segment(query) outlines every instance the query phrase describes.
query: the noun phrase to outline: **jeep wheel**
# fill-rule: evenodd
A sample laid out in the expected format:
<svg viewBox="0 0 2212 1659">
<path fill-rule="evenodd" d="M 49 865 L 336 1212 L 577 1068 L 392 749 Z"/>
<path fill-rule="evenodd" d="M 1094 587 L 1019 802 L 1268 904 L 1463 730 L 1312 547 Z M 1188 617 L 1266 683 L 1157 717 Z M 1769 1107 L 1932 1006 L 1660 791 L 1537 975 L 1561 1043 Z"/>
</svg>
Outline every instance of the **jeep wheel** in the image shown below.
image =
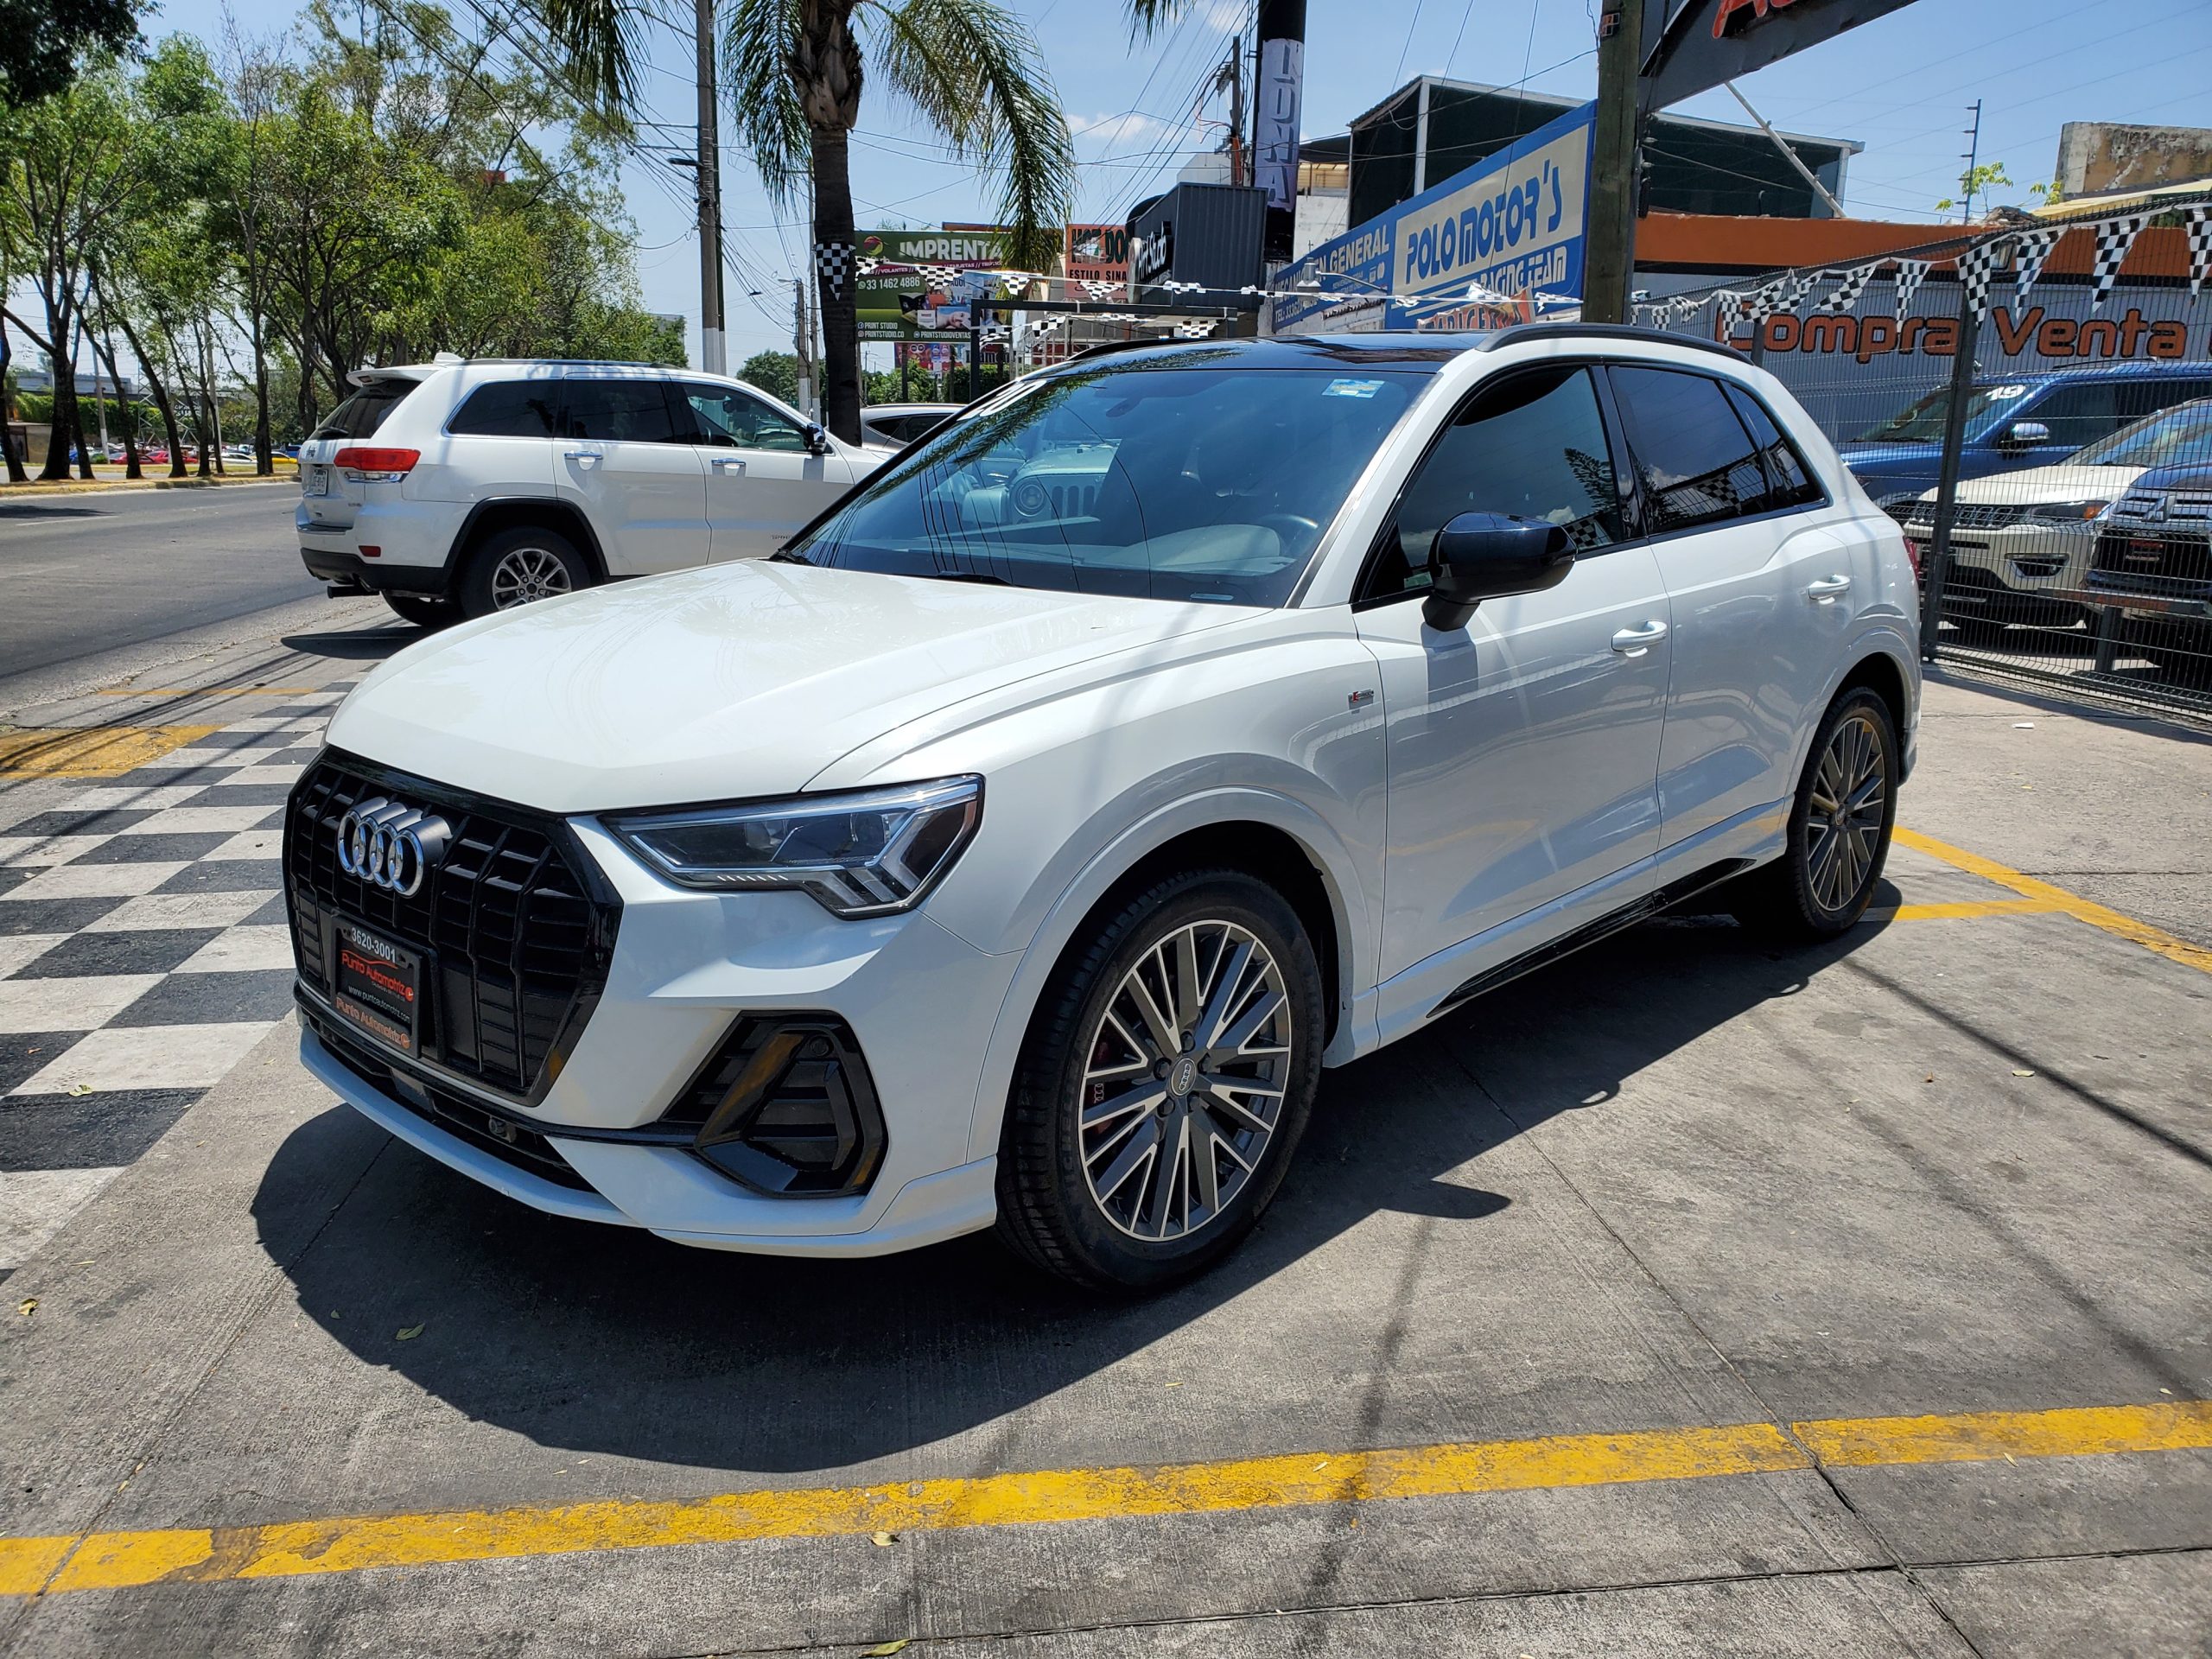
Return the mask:
<svg viewBox="0 0 2212 1659">
<path fill-rule="evenodd" d="M 592 586 L 591 566 L 572 543 L 556 531 L 537 526 L 526 526 L 494 534 L 474 550 L 462 586 L 462 606 L 472 619 Z"/>
<path fill-rule="evenodd" d="M 1738 879 L 1727 893 L 1729 907 L 1742 925 L 1780 941 L 1810 942 L 1833 938 L 1855 926 L 1867 907 L 1885 863 L 1893 832 L 1899 753 L 1888 707 L 1876 693 L 1862 688 L 1845 692 L 1830 708 L 1819 728 L 1789 817 L 1786 849 L 1781 858 Z"/>
<path fill-rule="evenodd" d="M 449 601 L 422 595 L 385 593 L 382 595 L 391 609 L 404 621 L 426 629 L 442 627 L 456 619 L 458 613 Z"/>
<path fill-rule="evenodd" d="M 1010 1100 L 997 1172 L 1001 1237 L 1038 1266 L 1093 1289 L 1149 1291 L 1201 1270 L 1230 1250 L 1253 1225 L 1280 1185 L 1306 1119 L 1318 1084 L 1325 1007 L 1315 954 L 1294 910 L 1269 887 L 1237 871 L 1182 873 L 1154 884 L 1072 944 L 1033 1015 Z"/>
</svg>

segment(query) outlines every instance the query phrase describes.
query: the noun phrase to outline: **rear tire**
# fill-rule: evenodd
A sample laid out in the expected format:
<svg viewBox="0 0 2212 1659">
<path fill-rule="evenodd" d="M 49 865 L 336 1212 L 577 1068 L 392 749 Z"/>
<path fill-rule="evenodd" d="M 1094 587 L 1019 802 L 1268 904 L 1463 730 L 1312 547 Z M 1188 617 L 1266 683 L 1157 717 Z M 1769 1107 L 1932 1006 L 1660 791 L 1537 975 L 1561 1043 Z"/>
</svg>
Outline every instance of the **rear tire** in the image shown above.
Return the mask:
<svg viewBox="0 0 2212 1659">
<path fill-rule="evenodd" d="M 1302 1132 L 1318 1086 L 1325 1011 L 1320 972 L 1297 913 L 1274 889 L 1240 871 L 1184 871 L 1151 884 L 1073 942 L 1033 1013 L 1012 1090 L 998 1162 L 999 1237 L 1039 1268 L 1096 1291 L 1147 1293 L 1202 1271 L 1236 1245 L 1277 1192 Z"/>
<path fill-rule="evenodd" d="M 455 620 L 457 613 L 452 604 L 445 601 L 421 595 L 385 593 L 382 596 L 391 610 L 404 621 L 426 629 L 442 628 Z"/>
<path fill-rule="evenodd" d="M 478 546 L 471 556 L 461 588 L 461 607 L 470 618 L 479 617 L 590 587 L 595 579 L 588 562 L 569 539 L 547 527 L 527 525 L 494 534 Z"/>
<path fill-rule="evenodd" d="M 1777 943 L 1808 943 L 1836 938 L 1859 922 L 1880 878 L 1894 829 L 1899 750 L 1888 705 L 1872 690 L 1858 687 L 1839 696 L 1821 721 L 1792 804 L 1783 856 L 1739 878 L 1726 893 L 1727 907 L 1743 926 Z"/>
</svg>

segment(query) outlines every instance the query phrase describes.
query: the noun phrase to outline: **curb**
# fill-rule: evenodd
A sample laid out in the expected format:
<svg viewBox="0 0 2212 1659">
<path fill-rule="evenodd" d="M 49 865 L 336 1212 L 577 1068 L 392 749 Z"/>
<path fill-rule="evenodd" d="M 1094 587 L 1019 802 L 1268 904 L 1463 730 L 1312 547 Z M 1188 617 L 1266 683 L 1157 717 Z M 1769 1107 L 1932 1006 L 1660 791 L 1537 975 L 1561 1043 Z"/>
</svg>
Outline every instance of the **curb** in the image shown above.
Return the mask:
<svg viewBox="0 0 2212 1659">
<path fill-rule="evenodd" d="M 255 476 L 234 478 L 174 478 L 147 480 L 102 480 L 10 485 L 0 481 L 0 501 L 19 499 L 112 493 L 140 493 L 149 490 L 203 489 L 289 484 L 297 480 L 283 475 Z"/>
</svg>

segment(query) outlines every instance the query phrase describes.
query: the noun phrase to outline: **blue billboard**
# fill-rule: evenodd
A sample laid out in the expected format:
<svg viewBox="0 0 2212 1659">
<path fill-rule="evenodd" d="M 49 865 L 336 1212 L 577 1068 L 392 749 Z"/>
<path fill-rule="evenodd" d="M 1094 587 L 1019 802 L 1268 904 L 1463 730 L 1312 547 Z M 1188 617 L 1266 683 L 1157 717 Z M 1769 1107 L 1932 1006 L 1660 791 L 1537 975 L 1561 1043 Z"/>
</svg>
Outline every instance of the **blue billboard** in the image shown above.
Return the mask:
<svg viewBox="0 0 2212 1659">
<path fill-rule="evenodd" d="M 1581 106 L 1285 267 L 1272 285 L 1279 292 L 1314 283 L 1319 293 L 1392 297 L 1384 308 L 1383 327 L 1402 327 L 1437 315 L 1440 302 L 1465 296 L 1471 286 L 1516 296 L 1539 292 L 1579 299 L 1582 286 L 1595 103 Z M 1274 327 L 1281 332 L 1344 308 L 1317 298 L 1289 297 L 1274 301 Z"/>
</svg>

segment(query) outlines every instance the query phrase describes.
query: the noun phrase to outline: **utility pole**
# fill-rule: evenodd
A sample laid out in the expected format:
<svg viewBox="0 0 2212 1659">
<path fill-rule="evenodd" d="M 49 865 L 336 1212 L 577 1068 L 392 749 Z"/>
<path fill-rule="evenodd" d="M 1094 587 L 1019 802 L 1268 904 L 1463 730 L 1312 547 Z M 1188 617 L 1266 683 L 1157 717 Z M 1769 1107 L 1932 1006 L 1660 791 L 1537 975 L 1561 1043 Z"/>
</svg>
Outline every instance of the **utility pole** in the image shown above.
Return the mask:
<svg viewBox="0 0 2212 1659">
<path fill-rule="evenodd" d="M 1969 149 L 1962 156 L 1967 165 L 1962 180 L 1963 197 L 1962 223 L 1971 223 L 1975 183 L 1974 176 L 1978 167 L 1979 132 L 1984 103 L 1979 99 L 1971 108 L 1972 125 L 1963 132 L 1969 139 Z"/>
<path fill-rule="evenodd" d="M 695 0 L 697 113 L 696 172 L 701 270 L 702 335 L 702 369 L 710 373 L 727 373 L 720 200 L 718 105 L 713 0 Z"/>
<path fill-rule="evenodd" d="M 1589 215 L 1581 317 L 1586 321 L 1618 323 L 1627 320 L 1633 283 L 1639 144 L 1638 82 L 1643 55 L 1644 0 L 1600 0 L 1606 8 L 1599 19 L 1599 84 L 1591 175 L 1587 190 Z"/>
<path fill-rule="evenodd" d="M 794 278 L 795 355 L 797 361 L 798 399 L 801 413 L 815 419 L 812 328 L 809 311 L 805 278 Z"/>
<path fill-rule="evenodd" d="M 1229 140 L 1230 184 L 1237 187 L 1245 183 L 1243 149 L 1243 133 L 1244 124 L 1242 36 L 1232 36 L 1227 66 L 1230 98 L 1230 118 Z"/>
</svg>

